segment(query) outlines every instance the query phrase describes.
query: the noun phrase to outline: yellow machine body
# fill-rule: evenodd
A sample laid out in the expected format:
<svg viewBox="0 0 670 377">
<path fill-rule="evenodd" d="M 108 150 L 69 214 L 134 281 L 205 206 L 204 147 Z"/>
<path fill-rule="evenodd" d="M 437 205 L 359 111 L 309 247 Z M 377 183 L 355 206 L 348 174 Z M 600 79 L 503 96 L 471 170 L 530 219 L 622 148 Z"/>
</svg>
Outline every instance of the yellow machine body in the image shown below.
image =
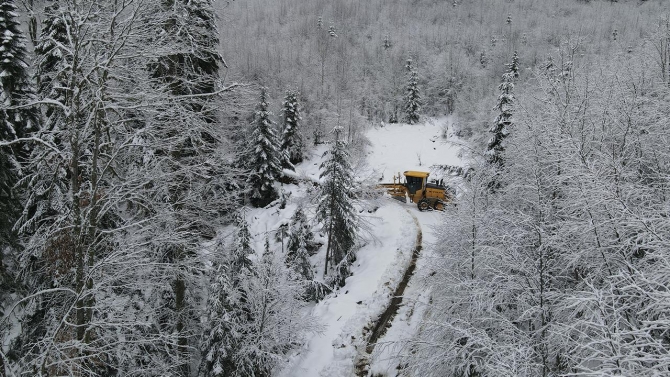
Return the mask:
<svg viewBox="0 0 670 377">
<path fill-rule="evenodd" d="M 446 202 L 451 200 L 450 196 L 445 186 L 437 183 L 428 183 L 429 173 L 420 171 L 406 171 L 403 173 L 404 179 L 399 174 L 393 177 L 393 183 L 388 183 L 380 184 L 380 187 L 384 187 L 391 196 L 402 201 L 408 198 L 411 202 L 416 203 L 420 211 L 431 209 L 441 210 Z"/>
</svg>

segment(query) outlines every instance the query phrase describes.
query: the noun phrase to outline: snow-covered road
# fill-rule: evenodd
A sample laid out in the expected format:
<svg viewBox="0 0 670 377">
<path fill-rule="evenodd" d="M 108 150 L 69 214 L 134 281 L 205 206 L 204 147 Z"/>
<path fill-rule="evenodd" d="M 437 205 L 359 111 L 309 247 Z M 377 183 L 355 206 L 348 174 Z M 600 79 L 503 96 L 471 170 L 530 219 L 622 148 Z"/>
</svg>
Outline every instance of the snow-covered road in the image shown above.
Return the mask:
<svg viewBox="0 0 670 377">
<path fill-rule="evenodd" d="M 352 269 L 353 275 L 346 280 L 346 284 L 336 293 L 315 305 L 312 312 L 325 326 L 324 332 L 313 337 L 299 354 L 295 355 L 290 366 L 280 375 L 285 376 L 350 376 L 361 332 L 385 307 L 394 288 L 400 279 L 400 273 L 409 261 L 416 236 L 416 228 L 410 215 L 402 209 L 402 204 L 389 200 L 388 204 L 381 207 L 369 219 L 374 225 L 376 240 L 372 240 L 357 253 L 357 259 Z"/>
</svg>

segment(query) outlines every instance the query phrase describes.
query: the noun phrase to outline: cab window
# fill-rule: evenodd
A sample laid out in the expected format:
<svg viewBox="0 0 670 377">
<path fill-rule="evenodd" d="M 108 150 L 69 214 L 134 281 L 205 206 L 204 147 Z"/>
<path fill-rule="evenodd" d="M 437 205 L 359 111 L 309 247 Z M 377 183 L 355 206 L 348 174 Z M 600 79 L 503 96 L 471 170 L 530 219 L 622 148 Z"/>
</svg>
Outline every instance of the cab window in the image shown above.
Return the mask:
<svg viewBox="0 0 670 377">
<path fill-rule="evenodd" d="M 419 177 L 406 177 L 407 187 L 409 193 L 411 194 L 415 194 L 417 190 L 423 189 L 422 188 L 423 178 Z"/>
</svg>

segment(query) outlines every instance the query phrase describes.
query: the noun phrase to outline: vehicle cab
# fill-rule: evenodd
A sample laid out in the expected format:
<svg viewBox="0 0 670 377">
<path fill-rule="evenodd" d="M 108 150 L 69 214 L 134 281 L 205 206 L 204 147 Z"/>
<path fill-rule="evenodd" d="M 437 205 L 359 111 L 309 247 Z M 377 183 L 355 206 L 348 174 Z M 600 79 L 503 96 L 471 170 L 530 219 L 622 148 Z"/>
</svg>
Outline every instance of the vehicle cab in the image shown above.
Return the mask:
<svg viewBox="0 0 670 377">
<path fill-rule="evenodd" d="M 406 171 L 402 174 L 405 176 L 405 186 L 409 197 L 411 202 L 415 202 L 414 198 L 416 195 L 419 199 L 423 197 L 423 193 L 426 187 L 426 183 L 429 172 L 411 171 Z"/>
</svg>

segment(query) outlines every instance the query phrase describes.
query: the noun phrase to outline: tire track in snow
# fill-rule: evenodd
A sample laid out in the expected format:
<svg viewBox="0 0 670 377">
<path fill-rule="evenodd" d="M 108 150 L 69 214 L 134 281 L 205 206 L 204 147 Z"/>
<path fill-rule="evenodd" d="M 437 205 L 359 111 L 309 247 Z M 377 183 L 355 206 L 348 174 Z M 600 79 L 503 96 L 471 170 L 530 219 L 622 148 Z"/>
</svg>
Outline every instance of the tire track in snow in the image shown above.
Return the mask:
<svg viewBox="0 0 670 377">
<path fill-rule="evenodd" d="M 418 258 L 422 249 L 422 230 L 418 220 L 414 214 L 407 210 L 412 217 L 417 228 L 417 235 L 410 262 L 405 272 L 394 293 L 388 306 L 380 316 L 372 328 L 364 354 L 360 356 L 358 362 L 355 363 L 356 375 L 360 377 L 368 376 L 370 358 L 379 339 L 384 336 L 396 315 L 403 301 L 404 292 L 409 282 L 415 271 Z"/>
</svg>

